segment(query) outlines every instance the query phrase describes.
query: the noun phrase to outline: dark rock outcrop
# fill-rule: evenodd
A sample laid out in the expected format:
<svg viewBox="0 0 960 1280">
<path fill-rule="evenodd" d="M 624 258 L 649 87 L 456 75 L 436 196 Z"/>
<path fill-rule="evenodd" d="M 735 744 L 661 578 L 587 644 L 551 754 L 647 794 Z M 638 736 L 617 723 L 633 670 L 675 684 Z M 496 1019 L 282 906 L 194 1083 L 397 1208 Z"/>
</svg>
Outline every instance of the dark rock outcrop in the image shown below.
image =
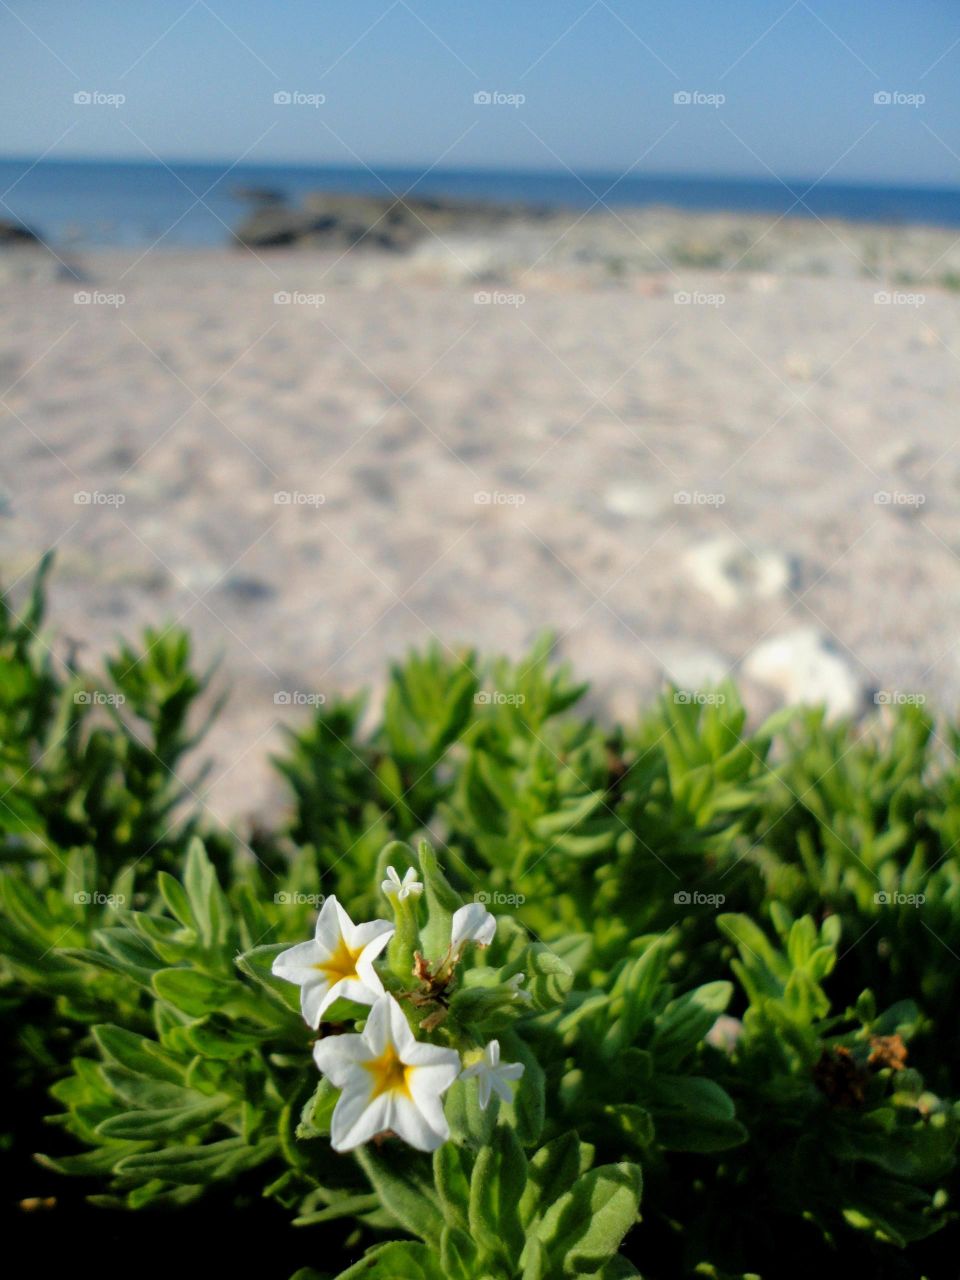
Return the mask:
<svg viewBox="0 0 960 1280">
<path fill-rule="evenodd" d="M 360 247 L 398 252 L 408 250 L 427 235 L 454 231 L 485 232 L 512 222 L 545 216 L 550 212 L 537 207 L 450 200 L 317 193 L 306 196 L 298 208 L 267 204 L 255 209 L 234 233 L 237 243 L 254 248 L 296 245 L 339 249 Z"/>
<path fill-rule="evenodd" d="M 39 244 L 39 239 L 35 233 L 21 224 L 5 219 L 0 219 L 0 247 L 35 246 Z"/>
</svg>

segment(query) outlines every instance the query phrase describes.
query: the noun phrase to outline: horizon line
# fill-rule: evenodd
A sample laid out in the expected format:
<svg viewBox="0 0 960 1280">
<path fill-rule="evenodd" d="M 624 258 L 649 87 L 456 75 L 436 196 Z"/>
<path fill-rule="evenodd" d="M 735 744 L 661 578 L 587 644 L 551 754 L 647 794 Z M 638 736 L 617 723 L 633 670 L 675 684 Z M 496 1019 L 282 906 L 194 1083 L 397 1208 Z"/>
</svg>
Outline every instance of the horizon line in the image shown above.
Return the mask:
<svg viewBox="0 0 960 1280">
<path fill-rule="evenodd" d="M 353 164 L 298 159 L 246 160 L 241 163 L 216 157 L 182 157 L 147 159 L 131 156 L 99 156 L 83 155 L 37 158 L 33 156 L 0 153 L 0 163 L 25 163 L 36 169 L 42 165 L 95 164 L 135 165 L 151 168 L 182 166 L 225 166 L 224 176 L 232 169 L 252 169 L 298 168 L 309 170 L 330 170 L 354 173 L 368 171 L 375 177 L 377 170 L 414 173 L 422 168 L 422 162 L 364 162 Z M 825 183 L 815 177 L 792 175 L 788 178 L 731 172 L 714 174 L 692 171 L 632 171 L 628 176 L 634 180 L 662 180 L 713 183 L 755 183 L 761 185 L 784 185 L 810 183 L 829 187 L 890 189 L 960 193 L 960 185 L 939 185 L 927 181 L 878 179 L 843 179 Z M 566 169 L 506 167 L 489 164 L 478 164 L 464 167 L 436 166 L 422 175 L 437 174 L 527 176 L 566 178 L 596 177 L 605 179 L 618 176 L 615 169 L 570 168 Z M 619 180 L 626 180 L 628 174 L 622 174 Z"/>
</svg>

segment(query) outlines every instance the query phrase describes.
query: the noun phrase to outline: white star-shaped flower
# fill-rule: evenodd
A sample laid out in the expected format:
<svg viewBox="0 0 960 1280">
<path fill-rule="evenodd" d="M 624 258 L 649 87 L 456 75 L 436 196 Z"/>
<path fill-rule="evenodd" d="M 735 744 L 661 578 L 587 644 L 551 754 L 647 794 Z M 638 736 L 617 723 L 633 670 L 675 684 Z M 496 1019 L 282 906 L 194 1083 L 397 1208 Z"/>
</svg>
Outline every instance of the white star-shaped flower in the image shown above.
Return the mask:
<svg viewBox="0 0 960 1280">
<path fill-rule="evenodd" d="M 478 1099 L 481 1109 L 486 1109 L 493 1091 L 506 1103 L 511 1103 L 513 1094 L 509 1083 L 521 1079 L 525 1069 L 523 1063 L 504 1063 L 500 1061 L 500 1048 L 498 1040 L 491 1040 L 487 1045 L 481 1057 L 464 1069 L 459 1078 L 464 1080 L 476 1078 L 478 1083 Z"/>
<path fill-rule="evenodd" d="M 317 920 L 314 939 L 289 948 L 274 959 L 272 970 L 274 975 L 301 987 L 301 1007 L 304 1019 L 314 1029 L 318 1028 L 325 1011 L 340 997 L 370 1005 L 383 993 L 383 986 L 373 967 L 373 962 L 386 945 L 394 930 L 390 922 L 379 920 L 355 925 L 334 895 L 326 898 Z"/>
<path fill-rule="evenodd" d="M 528 1005 L 532 1003 L 533 995 L 530 991 L 523 989 L 523 984 L 526 976 L 522 971 L 515 974 L 507 980 L 505 985 L 513 990 L 515 1000 Z"/>
<path fill-rule="evenodd" d="M 451 945 L 455 951 L 468 942 L 472 942 L 485 946 L 490 945 L 495 935 L 497 924 L 495 916 L 488 912 L 480 902 L 474 901 L 459 908 L 453 913 L 451 927 Z"/>
<path fill-rule="evenodd" d="M 320 1070 L 341 1092 L 331 1120 L 331 1144 L 338 1153 L 351 1150 L 389 1129 L 419 1151 L 432 1152 L 451 1136 L 441 1101 L 442 1094 L 455 1082 L 461 1067 L 457 1051 L 417 1041 L 398 1003 L 387 993 L 375 1002 L 362 1034 L 342 1034 L 321 1039 L 314 1047 L 314 1058 Z"/>
<path fill-rule="evenodd" d="M 411 895 L 418 896 L 424 891 L 424 884 L 418 880 L 416 868 L 411 867 L 406 871 L 402 880 L 393 866 L 387 866 L 387 879 L 381 882 L 382 891 L 388 896 L 396 895 L 399 900 L 403 900 Z"/>
</svg>

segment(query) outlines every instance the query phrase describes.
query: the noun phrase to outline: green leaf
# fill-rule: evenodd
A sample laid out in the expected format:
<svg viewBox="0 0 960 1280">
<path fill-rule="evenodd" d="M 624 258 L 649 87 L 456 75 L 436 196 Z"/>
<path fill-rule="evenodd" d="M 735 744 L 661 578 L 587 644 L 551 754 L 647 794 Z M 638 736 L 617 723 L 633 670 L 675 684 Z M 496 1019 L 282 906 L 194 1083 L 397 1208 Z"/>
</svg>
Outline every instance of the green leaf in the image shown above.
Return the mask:
<svg viewBox="0 0 960 1280">
<path fill-rule="evenodd" d="M 739 1145 L 746 1141 L 749 1133 L 735 1117 L 735 1107 L 733 1101 L 723 1088 L 713 1080 L 697 1077 L 670 1076 L 657 1074 L 649 1084 L 647 1101 L 654 1120 L 657 1141 L 669 1150 L 709 1152 Z"/>
<path fill-rule="evenodd" d="M 319 1083 L 314 1093 L 303 1107 L 299 1123 L 296 1130 L 296 1137 L 301 1140 L 329 1136 L 332 1117 L 340 1092 L 324 1077 Z"/>
<path fill-rule="evenodd" d="M 733 992 L 732 983 L 725 981 L 716 981 L 704 985 L 672 1001 L 656 1019 L 651 1049 L 657 1061 L 668 1067 L 676 1066 L 699 1045 L 718 1017 L 727 1008 Z"/>
<path fill-rule="evenodd" d="M 523 988 L 532 996 L 530 1006 L 535 1010 L 541 1011 L 554 1008 L 565 1000 L 573 985 L 573 973 L 569 965 L 546 945 L 535 942 L 527 948 L 520 964 L 515 967 L 516 971 L 526 972 L 527 977 Z"/>
<path fill-rule="evenodd" d="M 419 845 L 419 862 L 427 909 L 427 922 L 421 932 L 424 954 L 435 962 L 442 958 L 450 944 L 452 915 L 462 904 L 462 900 L 449 883 L 440 868 L 435 852 L 425 840 Z"/>
<path fill-rule="evenodd" d="M 528 1161 L 526 1185 L 519 1204 L 520 1219 L 525 1229 L 539 1220 L 551 1205 L 558 1201 L 590 1167 L 593 1159 L 593 1147 L 581 1142 L 578 1135 L 571 1131 L 559 1136 L 539 1149 Z"/>
<path fill-rule="evenodd" d="M 366 1253 L 361 1261 L 339 1273 L 337 1280 L 447 1280 L 438 1256 L 426 1246 L 418 1243 L 395 1241 L 373 1247 Z"/>
<path fill-rule="evenodd" d="M 433 1155 L 433 1165 L 434 1181 L 443 1214 L 448 1225 L 463 1230 L 468 1229 L 468 1210 L 472 1167 L 466 1151 L 455 1142 L 449 1141 L 441 1145 Z"/>
<path fill-rule="evenodd" d="M 139 1141 L 144 1140 L 162 1140 L 194 1131 L 203 1130 L 207 1124 L 218 1117 L 233 1100 L 220 1094 L 199 1105 L 186 1108 L 171 1108 L 133 1111 L 109 1117 L 97 1127 L 97 1132 L 107 1138 Z"/>
<path fill-rule="evenodd" d="M 194 970 L 182 968 L 171 968 L 158 971 L 153 977 L 153 988 L 158 996 L 193 1017 L 200 1017 L 219 1010 L 238 993 L 237 984 L 214 978 Z"/>
<path fill-rule="evenodd" d="M 551 1275 L 577 1277 L 598 1269 L 617 1253 L 623 1238 L 637 1219 L 642 1183 L 640 1167 L 632 1164 L 622 1163 L 601 1167 L 586 1174 L 578 1180 L 574 1187 L 550 1207 L 535 1229 L 534 1235 L 547 1249 L 551 1265 Z"/>
<path fill-rule="evenodd" d="M 524 1235 L 519 1216 L 519 1203 L 527 1181 L 527 1163 L 513 1129 L 501 1124 L 496 1130 L 492 1144 L 483 1147 L 476 1158 L 470 1182 L 469 1223 L 471 1237 L 487 1254 L 502 1258 L 511 1265 L 517 1261 L 524 1245 Z"/>
<path fill-rule="evenodd" d="M 255 1167 L 275 1154 L 278 1144 L 273 1140 L 266 1140 L 255 1145 L 248 1145 L 241 1136 L 196 1146 L 170 1146 L 160 1150 L 137 1153 L 124 1158 L 116 1165 L 116 1172 L 126 1178 L 135 1175 L 140 1179 L 155 1178 L 178 1184 L 202 1184 L 231 1178 L 246 1169 Z"/>
<path fill-rule="evenodd" d="M 435 1248 L 439 1248 L 443 1219 L 440 1202 L 432 1183 L 424 1176 L 423 1163 L 410 1153 L 394 1150 L 389 1153 L 372 1151 L 368 1146 L 357 1151 L 357 1158 L 373 1188 L 379 1195 L 382 1203 L 397 1223 L 412 1235 L 419 1237 Z"/>
<path fill-rule="evenodd" d="M 293 984 L 273 976 L 271 969 L 275 957 L 290 947 L 291 943 L 275 943 L 257 946 L 235 958 L 235 962 L 240 971 L 255 982 L 261 989 L 268 993 L 272 1000 L 290 1012 L 300 1015 L 300 1000 L 299 989 Z"/>
<path fill-rule="evenodd" d="M 192 914 L 204 946 L 209 948 L 225 942 L 229 931 L 230 911 L 213 866 L 200 839 L 195 837 L 189 843 L 183 881 Z"/>
</svg>

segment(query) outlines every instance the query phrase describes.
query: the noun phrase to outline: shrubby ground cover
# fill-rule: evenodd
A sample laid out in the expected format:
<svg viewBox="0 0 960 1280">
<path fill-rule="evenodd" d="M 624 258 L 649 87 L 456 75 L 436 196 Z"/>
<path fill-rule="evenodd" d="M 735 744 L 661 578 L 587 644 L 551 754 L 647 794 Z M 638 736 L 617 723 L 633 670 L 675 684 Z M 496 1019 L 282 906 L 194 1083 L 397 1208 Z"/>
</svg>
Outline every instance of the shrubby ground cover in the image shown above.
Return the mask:
<svg viewBox="0 0 960 1280">
<path fill-rule="evenodd" d="M 378 728 L 361 733 L 362 700 L 331 698 L 277 750 L 291 804 L 244 841 L 211 823 L 194 801 L 211 673 L 197 673 L 187 634 L 162 628 L 82 669 L 45 626 L 42 572 L 29 599 L 0 613 L 0 926 L 7 1158 L 16 1191 L 30 1197 L 34 1151 L 45 1187 L 82 1189 L 94 1240 L 97 1221 L 230 1222 L 234 1248 L 260 1276 L 461 1278 L 647 1277 L 956 1276 L 960 787 L 957 731 L 916 706 L 891 707 L 869 724 L 827 723 L 819 710 L 788 710 L 752 728 L 731 685 L 704 699 L 666 694 L 627 726 L 598 725 L 581 710 L 584 690 L 541 642 L 519 662 L 433 648 L 393 667 Z M 251 1244 L 238 1209 L 270 1229 Z"/>
</svg>

